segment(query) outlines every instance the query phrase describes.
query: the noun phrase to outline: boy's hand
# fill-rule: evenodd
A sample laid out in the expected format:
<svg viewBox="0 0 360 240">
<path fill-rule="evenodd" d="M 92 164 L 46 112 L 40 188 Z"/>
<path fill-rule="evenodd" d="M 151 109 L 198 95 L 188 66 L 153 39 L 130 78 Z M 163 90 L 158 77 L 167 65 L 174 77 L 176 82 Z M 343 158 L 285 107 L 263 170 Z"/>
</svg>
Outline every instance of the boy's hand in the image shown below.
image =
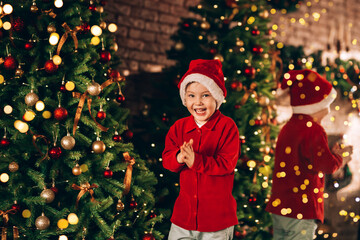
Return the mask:
<svg viewBox="0 0 360 240">
<path fill-rule="evenodd" d="M 193 150 L 192 143 L 193 145 L 193 139 L 192 139 L 188 142 L 184 142 L 184 143 L 180 148 L 180 152 L 178 155 L 180 159 L 180 161 L 182 161 L 190 168 L 192 167 L 195 159 L 195 154 Z M 180 155 L 182 156 L 179 156 Z M 179 163 L 179 160 L 178 161 Z"/>
</svg>

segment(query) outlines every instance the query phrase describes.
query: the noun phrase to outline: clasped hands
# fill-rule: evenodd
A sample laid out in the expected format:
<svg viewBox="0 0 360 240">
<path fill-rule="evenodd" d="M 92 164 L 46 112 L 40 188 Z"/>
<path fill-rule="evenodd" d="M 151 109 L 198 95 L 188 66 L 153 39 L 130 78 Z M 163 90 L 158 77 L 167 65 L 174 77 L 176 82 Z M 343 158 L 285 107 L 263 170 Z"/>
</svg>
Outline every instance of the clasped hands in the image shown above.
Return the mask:
<svg viewBox="0 0 360 240">
<path fill-rule="evenodd" d="M 180 163 L 184 163 L 190 168 L 193 166 L 195 158 L 195 154 L 193 148 L 193 139 L 189 139 L 191 140 L 188 142 L 185 141 L 181 147 L 180 146 L 180 151 L 177 155 L 177 161 Z"/>
</svg>

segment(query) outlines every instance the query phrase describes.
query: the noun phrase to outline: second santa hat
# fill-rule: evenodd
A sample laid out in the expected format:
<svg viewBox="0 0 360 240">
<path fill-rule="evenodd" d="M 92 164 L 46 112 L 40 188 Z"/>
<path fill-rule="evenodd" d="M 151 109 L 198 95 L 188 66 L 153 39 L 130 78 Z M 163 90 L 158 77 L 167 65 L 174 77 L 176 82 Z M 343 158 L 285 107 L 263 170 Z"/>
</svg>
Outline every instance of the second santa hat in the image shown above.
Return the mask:
<svg viewBox="0 0 360 240">
<path fill-rule="evenodd" d="M 284 89 L 290 88 L 291 105 L 293 110 L 293 113 L 298 114 L 312 114 L 329 107 L 336 97 L 337 94 L 336 91 L 328 81 L 316 72 L 311 70 L 306 69 L 304 70 L 292 70 L 284 74 L 284 78 L 281 85 L 281 88 Z"/>
<path fill-rule="evenodd" d="M 188 71 L 184 74 L 179 83 L 178 86 L 180 92 L 180 96 L 184 105 L 185 105 L 185 93 L 186 87 L 189 83 L 194 82 L 198 82 L 205 86 L 209 90 L 211 94 L 215 99 L 217 103 L 217 110 L 223 102 L 226 96 L 227 92 L 225 87 L 224 76 L 222 70 L 222 63 L 218 60 L 210 60 L 199 59 L 195 60 L 191 60 Z"/>
</svg>

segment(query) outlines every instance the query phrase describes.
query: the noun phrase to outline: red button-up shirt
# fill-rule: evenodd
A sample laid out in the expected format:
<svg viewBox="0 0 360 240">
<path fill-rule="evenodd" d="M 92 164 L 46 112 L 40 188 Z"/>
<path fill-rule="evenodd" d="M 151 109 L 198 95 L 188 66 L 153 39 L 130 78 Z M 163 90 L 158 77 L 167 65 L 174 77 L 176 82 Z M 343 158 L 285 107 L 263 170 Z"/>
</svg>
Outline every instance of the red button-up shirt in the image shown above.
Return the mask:
<svg viewBox="0 0 360 240">
<path fill-rule="evenodd" d="M 171 127 L 166 137 L 165 146 L 163 153 L 163 166 L 167 169 L 174 172 L 180 172 L 180 192 L 175 204 L 171 220 L 171 222 L 185 229 L 206 232 L 218 231 L 237 224 L 238 222 L 236 214 L 236 202 L 232 194 L 234 175 L 234 171 L 238 159 L 239 151 L 239 135 L 237 127 L 232 119 L 223 115 L 217 110 L 212 116 L 206 124 L 199 128 L 195 122 L 193 116 L 186 117 L 179 120 Z M 188 141 L 193 138 L 193 147 L 195 154 L 195 159 L 192 168 L 188 168 L 187 165 L 178 163 L 176 157 L 184 141 Z"/>
<path fill-rule="evenodd" d="M 270 200 L 265 209 L 269 212 L 287 217 L 301 219 L 313 219 L 324 220 L 324 205 L 323 201 L 324 187 L 324 174 L 330 174 L 337 170 L 342 163 L 342 159 L 340 155 L 332 154 L 328 146 L 327 136 L 322 126 L 315 122 L 312 117 L 308 115 L 294 114 L 287 124 L 283 127 L 278 137 L 275 154 L 275 159 L 273 176 L 272 193 Z"/>
</svg>

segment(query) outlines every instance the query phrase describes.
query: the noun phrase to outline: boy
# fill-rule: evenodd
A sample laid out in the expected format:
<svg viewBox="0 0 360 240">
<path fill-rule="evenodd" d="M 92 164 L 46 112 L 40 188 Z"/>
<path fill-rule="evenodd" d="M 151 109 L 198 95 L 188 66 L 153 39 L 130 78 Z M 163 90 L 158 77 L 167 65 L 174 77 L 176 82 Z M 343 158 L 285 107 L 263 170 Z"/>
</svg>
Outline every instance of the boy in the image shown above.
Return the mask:
<svg viewBox="0 0 360 240">
<path fill-rule="evenodd" d="M 320 124 L 321 120 L 330 112 L 329 106 L 336 97 L 336 92 L 330 83 L 316 72 L 309 70 L 292 70 L 285 74 L 280 88 L 285 89 L 290 88 L 291 105 L 293 110 L 293 114 L 291 118 L 282 129 L 278 137 L 275 154 L 275 160 L 273 176 L 272 194 L 265 211 L 272 212 L 274 233 L 274 240 L 280 239 L 287 240 L 307 239 L 312 240 L 317 227 L 316 220 L 324 221 L 324 205 L 323 201 L 324 187 L 324 180 L 325 174 L 330 174 L 336 171 L 342 165 L 342 159 L 340 155 L 343 152 L 337 144 L 331 151 L 329 148 L 326 133 Z"/>
<path fill-rule="evenodd" d="M 236 214 L 236 202 L 232 195 L 234 173 L 239 153 L 239 135 L 237 127 L 232 119 L 221 114 L 219 108 L 226 96 L 226 91 L 221 61 L 217 60 L 205 60 L 200 59 L 191 61 L 189 68 L 178 84 L 182 101 L 192 115 L 176 121 L 167 134 L 163 154 L 163 166 L 171 171 L 180 173 L 180 192 L 175 204 L 171 220 L 172 224 L 168 240 L 185 239 L 214 240 L 228 240 L 233 238 L 233 228 L 238 222 Z"/>
</svg>

